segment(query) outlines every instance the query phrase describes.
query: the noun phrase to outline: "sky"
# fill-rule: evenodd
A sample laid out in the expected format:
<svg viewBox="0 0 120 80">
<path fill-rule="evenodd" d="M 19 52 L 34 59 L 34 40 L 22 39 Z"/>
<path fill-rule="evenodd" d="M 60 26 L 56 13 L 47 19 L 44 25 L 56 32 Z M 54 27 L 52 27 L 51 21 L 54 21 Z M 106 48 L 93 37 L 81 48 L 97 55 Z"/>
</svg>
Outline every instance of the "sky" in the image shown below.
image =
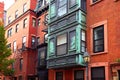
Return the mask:
<svg viewBox="0 0 120 80">
<path fill-rule="evenodd" d="M 6 11 L 14 2 L 14 0 L 4 0 L 0 0 L 0 2 L 3 2 L 4 1 L 5 5 L 4 7 Z"/>
</svg>

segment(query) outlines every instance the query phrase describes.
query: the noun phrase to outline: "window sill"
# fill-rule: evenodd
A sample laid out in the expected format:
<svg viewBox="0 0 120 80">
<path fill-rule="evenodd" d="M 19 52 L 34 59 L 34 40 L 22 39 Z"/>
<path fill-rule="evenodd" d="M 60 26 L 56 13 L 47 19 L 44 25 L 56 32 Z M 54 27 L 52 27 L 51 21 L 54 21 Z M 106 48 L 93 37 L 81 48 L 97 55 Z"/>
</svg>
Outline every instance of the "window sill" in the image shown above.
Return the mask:
<svg viewBox="0 0 120 80">
<path fill-rule="evenodd" d="M 99 52 L 97 53 L 92 53 L 91 56 L 99 55 L 106 54 L 109 52 Z"/>
<path fill-rule="evenodd" d="M 91 2 L 93 1 L 91 0 L 90 6 L 91 4 L 91 6 L 96 4 L 102 1 L 104 0 L 99 0 L 95 2 Z"/>
</svg>

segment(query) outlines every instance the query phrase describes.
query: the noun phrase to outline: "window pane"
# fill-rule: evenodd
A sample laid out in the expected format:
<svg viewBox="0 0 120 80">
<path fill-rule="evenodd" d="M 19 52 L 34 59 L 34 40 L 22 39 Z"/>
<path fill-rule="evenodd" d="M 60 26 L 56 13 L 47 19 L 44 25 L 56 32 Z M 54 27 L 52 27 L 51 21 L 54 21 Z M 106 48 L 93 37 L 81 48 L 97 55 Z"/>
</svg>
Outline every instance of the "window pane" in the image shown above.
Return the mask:
<svg viewBox="0 0 120 80">
<path fill-rule="evenodd" d="M 93 41 L 94 45 L 94 52 L 100 52 L 104 51 L 104 25 L 100 25 L 102 26 L 98 26 L 98 27 L 93 29 L 94 31 L 93 35 L 94 33 L 94 38 L 93 36 L 94 40 L 94 43 Z"/>
<path fill-rule="evenodd" d="M 84 52 L 86 51 L 86 46 L 84 41 L 81 41 L 81 51 Z"/>
<path fill-rule="evenodd" d="M 65 5 L 61 7 L 58 9 L 58 16 L 61 16 L 65 14 L 66 12 L 67 14 L 67 6 Z"/>
<path fill-rule="evenodd" d="M 94 28 L 94 40 L 103 38 L 104 36 L 104 26 L 103 25 L 96 28 Z"/>
<path fill-rule="evenodd" d="M 23 6 L 23 12 L 27 11 L 27 5 L 26 2 Z"/>
<path fill-rule="evenodd" d="M 55 42 L 54 38 L 50 40 L 50 44 L 49 48 L 50 54 L 54 54 L 55 52 Z"/>
<path fill-rule="evenodd" d="M 67 50 L 67 44 L 63 44 L 58 46 L 57 47 L 57 55 L 60 55 L 68 53 L 66 52 Z"/>
<path fill-rule="evenodd" d="M 92 0 L 93 3 L 99 1 L 97 0 Z"/>
<path fill-rule="evenodd" d="M 32 20 L 32 26 L 35 27 L 36 25 L 36 19 L 34 17 Z"/>
<path fill-rule="evenodd" d="M 15 52 L 17 48 L 17 45 L 15 40 L 13 43 L 13 51 Z"/>
<path fill-rule="evenodd" d="M 23 59 L 20 59 L 20 70 L 22 70 L 23 64 Z"/>
<path fill-rule="evenodd" d="M 105 80 L 105 68 L 103 67 L 95 67 L 97 68 L 92 68 L 91 71 L 91 77 L 92 79 L 90 80 Z"/>
<path fill-rule="evenodd" d="M 73 31 L 69 33 L 69 39 L 70 37 L 69 41 L 70 39 L 69 43 L 70 49 L 75 49 L 75 43 L 76 39 L 74 38 L 76 38 L 75 34 L 76 36 L 76 31 Z"/>
<path fill-rule="evenodd" d="M 69 3 L 70 7 L 74 6 L 76 4 L 76 0 L 69 0 Z"/>
<path fill-rule="evenodd" d="M 38 26 L 40 26 L 40 20 L 42 19 L 38 19 Z"/>
<path fill-rule="evenodd" d="M 67 2 L 67 0 L 59 0 L 59 7 L 60 7 L 66 4 Z"/>
<path fill-rule="evenodd" d="M 56 72 L 56 80 L 63 80 L 63 72 Z"/>
<path fill-rule="evenodd" d="M 104 45 L 98 45 L 96 46 L 95 47 L 94 53 L 95 52 L 99 52 L 104 51 Z"/>
<path fill-rule="evenodd" d="M 82 38 L 83 41 L 85 41 L 85 35 L 86 37 L 85 32 L 84 30 L 83 30 L 81 30 Z"/>
<path fill-rule="evenodd" d="M 18 25 L 17 23 L 15 32 L 18 32 L 19 24 Z"/>
<path fill-rule="evenodd" d="M 26 41 L 26 37 L 23 37 L 23 43 L 27 42 Z"/>
<path fill-rule="evenodd" d="M 40 58 L 43 59 L 45 58 L 45 51 L 41 51 L 40 54 Z"/>
<path fill-rule="evenodd" d="M 27 25 L 27 19 L 24 19 L 23 26 L 24 29 Z"/>
<path fill-rule="evenodd" d="M 57 37 L 57 45 L 59 45 L 67 43 L 67 34 L 64 34 Z"/>
<path fill-rule="evenodd" d="M 86 0 L 81 0 L 81 9 L 85 11 L 86 11 Z"/>
<path fill-rule="evenodd" d="M 54 3 L 52 4 L 51 5 L 50 11 L 51 13 L 51 17 L 54 17 L 56 12 L 56 10 L 55 3 Z"/>
<path fill-rule="evenodd" d="M 74 73 L 74 79 L 77 80 L 84 80 L 84 71 L 82 70 L 76 70 Z"/>
</svg>

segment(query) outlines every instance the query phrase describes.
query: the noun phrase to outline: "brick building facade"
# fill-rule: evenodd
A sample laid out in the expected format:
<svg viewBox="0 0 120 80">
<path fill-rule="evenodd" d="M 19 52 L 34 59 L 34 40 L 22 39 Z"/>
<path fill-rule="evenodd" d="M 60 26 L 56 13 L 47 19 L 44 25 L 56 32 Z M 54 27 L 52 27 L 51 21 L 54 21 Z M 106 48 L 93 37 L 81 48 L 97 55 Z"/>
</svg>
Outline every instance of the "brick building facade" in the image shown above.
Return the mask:
<svg viewBox="0 0 120 80">
<path fill-rule="evenodd" d="M 119 9 L 120 11 L 120 5 L 119 7 L 120 1 L 118 0 L 87 0 L 87 34 L 87 49 L 90 54 L 90 58 L 89 71 L 89 80 L 120 80 L 120 66 L 119 61 L 120 57 L 119 52 L 120 48 L 119 35 L 120 37 L 119 26 L 120 22 L 119 20 L 120 18 L 119 13 L 120 15 Z"/>
<path fill-rule="evenodd" d="M 14 58 L 15 60 L 14 64 L 12 64 L 12 68 L 15 70 L 15 74 L 12 76 L 14 79 L 15 80 L 23 80 L 35 79 L 36 75 L 36 61 L 37 57 L 36 42 L 36 33 L 37 29 L 36 24 L 36 15 L 34 11 L 34 10 L 36 6 L 36 0 L 18 0 L 7 10 L 6 15 L 6 24 L 5 28 L 6 32 L 6 37 L 8 41 L 8 46 L 11 48 L 12 52 L 11 58 Z"/>
</svg>

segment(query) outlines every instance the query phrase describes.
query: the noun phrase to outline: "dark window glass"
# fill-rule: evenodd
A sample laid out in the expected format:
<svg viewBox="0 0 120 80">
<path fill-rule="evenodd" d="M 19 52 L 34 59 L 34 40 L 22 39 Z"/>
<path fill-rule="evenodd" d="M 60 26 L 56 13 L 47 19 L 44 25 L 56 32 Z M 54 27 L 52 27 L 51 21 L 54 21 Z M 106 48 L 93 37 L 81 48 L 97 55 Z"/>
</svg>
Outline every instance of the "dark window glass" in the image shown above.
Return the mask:
<svg viewBox="0 0 120 80">
<path fill-rule="evenodd" d="M 48 24 L 49 16 L 47 13 L 45 16 L 45 20 Z"/>
<path fill-rule="evenodd" d="M 23 80 L 21 75 L 20 77 L 19 75 L 18 80 Z"/>
<path fill-rule="evenodd" d="M 81 9 L 85 11 L 86 11 L 86 0 L 81 0 Z"/>
<path fill-rule="evenodd" d="M 19 24 L 17 24 L 16 27 L 15 32 L 18 32 L 19 26 Z"/>
<path fill-rule="evenodd" d="M 15 66 L 14 68 L 14 63 L 12 63 L 12 68 L 14 71 Z"/>
<path fill-rule="evenodd" d="M 68 53 L 67 52 L 67 34 L 63 34 L 58 36 L 57 37 L 57 55 L 60 55 Z"/>
<path fill-rule="evenodd" d="M 11 48 L 11 43 L 10 43 L 6 46 L 9 48 Z"/>
<path fill-rule="evenodd" d="M 93 3 L 97 2 L 99 0 L 92 0 Z"/>
<path fill-rule="evenodd" d="M 67 14 L 67 0 L 58 0 L 58 4 L 59 2 L 58 7 L 58 16 L 61 16 L 65 14 L 66 12 Z"/>
<path fill-rule="evenodd" d="M 105 80 L 105 68 L 103 67 L 93 67 L 95 68 L 91 68 L 91 80 Z"/>
<path fill-rule="evenodd" d="M 74 80 L 84 80 L 84 71 L 82 70 L 78 70 L 74 71 Z"/>
<path fill-rule="evenodd" d="M 103 52 L 104 50 L 104 25 L 100 25 L 102 26 L 99 26 L 93 29 L 93 38 L 94 48 L 94 52 Z"/>
<path fill-rule="evenodd" d="M 43 51 L 40 51 L 40 65 L 44 65 L 45 63 L 45 50 L 41 50 Z"/>
<path fill-rule="evenodd" d="M 20 70 L 22 70 L 23 66 L 23 59 L 21 57 L 20 62 Z"/>
<path fill-rule="evenodd" d="M 24 19 L 23 24 L 23 28 L 27 27 L 27 19 L 28 18 Z"/>
<path fill-rule="evenodd" d="M 37 37 L 37 45 L 41 44 L 40 43 L 40 37 Z"/>
<path fill-rule="evenodd" d="M 15 18 L 19 17 L 18 16 L 18 9 L 15 13 Z"/>
<path fill-rule="evenodd" d="M 76 43 L 75 45 L 76 38 L 75 34 L 76 36 L 76 31 L 74 30 L 75 31 L 71 31 L 69 34 L 69 48 L 71 49 L 75 49 L 75 48 Z"/>
<path fill-rule="evenodd" d="M 56 80 L 63 80 L 63 72 L 56 72 Z"/>
<path fill-rule="evenodd" d="M 36 25 L 36 19 L 34 17 L 32 20 L 32 26 L 35 27 Z"/>
</svg>

